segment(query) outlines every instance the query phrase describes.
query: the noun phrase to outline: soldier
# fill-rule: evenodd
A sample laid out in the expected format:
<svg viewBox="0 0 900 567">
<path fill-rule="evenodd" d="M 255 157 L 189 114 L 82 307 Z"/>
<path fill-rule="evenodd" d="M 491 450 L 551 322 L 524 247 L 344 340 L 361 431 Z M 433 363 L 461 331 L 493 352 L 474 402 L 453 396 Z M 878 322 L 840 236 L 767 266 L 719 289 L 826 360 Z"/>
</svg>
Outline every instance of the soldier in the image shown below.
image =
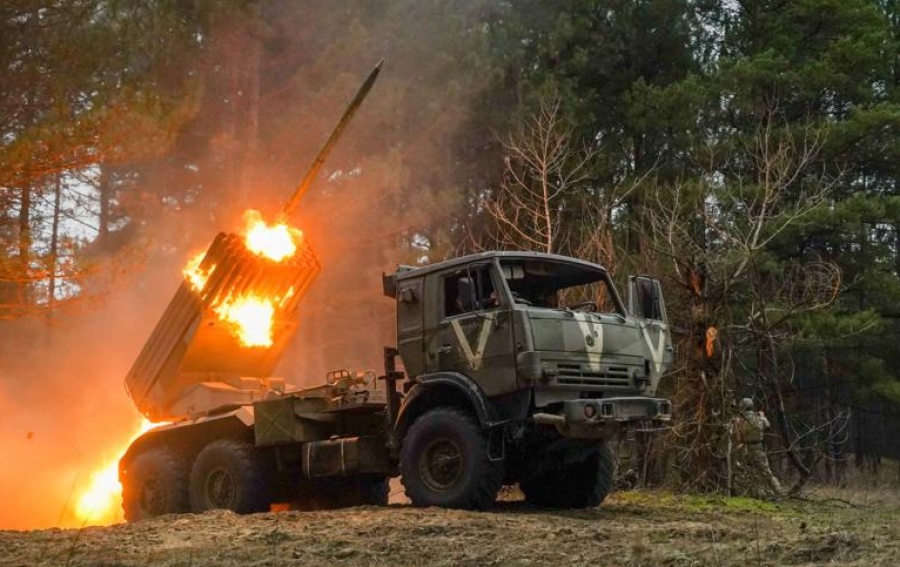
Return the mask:
<svg viewBox="0 0 900 567">
<path fill-rule="evenodd" d="M 746 448 L 749 465 L 761 474 L 775 494 L 779 496 L 784 494 L 781 484 L 770 468 L 767 456 L 763 447 L 764 430 L 769 428 L 770 424 L 763 411 L 755 411 L 753 399 L 743 398 L 739 404 L 740 415 L 735 417 L 735 427 L 739 440 Z"/>
</svg>

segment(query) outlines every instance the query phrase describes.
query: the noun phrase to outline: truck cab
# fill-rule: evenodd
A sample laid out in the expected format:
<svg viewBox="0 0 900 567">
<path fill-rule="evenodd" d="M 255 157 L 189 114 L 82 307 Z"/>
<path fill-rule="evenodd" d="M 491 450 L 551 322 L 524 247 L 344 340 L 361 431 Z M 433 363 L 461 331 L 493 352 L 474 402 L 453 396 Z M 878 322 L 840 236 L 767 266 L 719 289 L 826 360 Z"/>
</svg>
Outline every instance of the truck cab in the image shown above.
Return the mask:
<svg viewBox="0 0 900 567">
<path fill-rule="evenodd" d="M 396 426 L 398 439 L 416 439 L 414 428 L 427 428 L 429 412 L 454 410 L 482 433 L 488 464 L 504 461 L 503 482 L 519 482 L 522 488 L 560 481 L 546 476 L 561 475 L 588 454 L 593 478 L 610 468 L 609 479 L 594 479 L 602 484 L 611 484 L 611 457 L 606 443 L 625 425 L 654 421 L 664 422 L 671 418 L 671 403 L 654 397 L 661 377 L 674 360 L 661 284 L 652 278 L 632 277 L 624 301 L 603 266 L 557 255 L 523 252 L 489 252 L 418 268 L 402 267 L 384 279 L 385 293 L 397 301 L 397 349 L 409 378 Z M 591 504 L 596 498 L 596 482 L 578 495 L 544 495 L 542 487 L 531 490 L 539 504 Z M 429 504 L 445 505 L 446 487 L 414 481 L 406 490 Z M 400 460 L 403 477 L 416 476 L 415 470 L 428 469 L 429 456 L 415 455 L 405 442 Z"/>
</svg>

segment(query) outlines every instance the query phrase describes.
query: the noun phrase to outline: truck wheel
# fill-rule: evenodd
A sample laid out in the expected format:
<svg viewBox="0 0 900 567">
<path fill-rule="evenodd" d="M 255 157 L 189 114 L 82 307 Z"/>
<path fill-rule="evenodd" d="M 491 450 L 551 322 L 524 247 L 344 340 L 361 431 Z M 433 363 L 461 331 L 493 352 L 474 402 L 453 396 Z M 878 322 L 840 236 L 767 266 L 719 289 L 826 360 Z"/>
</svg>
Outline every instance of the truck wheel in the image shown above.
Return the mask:
<svg viewBox="0 0 900 567">
<path fill-rule="evenodd" d="M 527 481 L 519 483 L 527 501 L 538 506 L 556 508 L 579 508 L 596 507 L 603 501 L 612 488 L 614 478 L 615 462 L 611 451 L 606 444 L 601 444 L 597 451 L 590 454 L 586 459 L 552 471 L 543 473 Z"/>
<path fill-rule="evenodd" d="M 127 475 L 123 478 L 122 495 L 124 516 L 127 522 L 131 522 L 168 514 L 188 512 L 188 476 L 186 463 L 172 451 L 161 448 L 155 448 L 138 455 L 127 467 Z"/>
<path fill-rule="evenodd" d="M 485 436 L 470 415 L 456 408 L 443 407 L 427 411 L 413 423 L 402 443 L 401 458 L 401 479 L 407 495 L 415 506 L 436 506 L 449 508 L 484 509 L 493 503 L 502 484 L 503 477 L 501 464 L 489 459 Z"/>
<path fill-rule="evenodd" d="M 194 463 L 190 477 L 190 499 L 191 509 L 197 513 L 215 509 L 228 509 L 238 513 L 247 513 L 267 511 L 270 503 L 267 481 L 266 467 L 251 444 L 231 439 L 222 439 L 211 443 L 201 450 Z"/>
</svg>

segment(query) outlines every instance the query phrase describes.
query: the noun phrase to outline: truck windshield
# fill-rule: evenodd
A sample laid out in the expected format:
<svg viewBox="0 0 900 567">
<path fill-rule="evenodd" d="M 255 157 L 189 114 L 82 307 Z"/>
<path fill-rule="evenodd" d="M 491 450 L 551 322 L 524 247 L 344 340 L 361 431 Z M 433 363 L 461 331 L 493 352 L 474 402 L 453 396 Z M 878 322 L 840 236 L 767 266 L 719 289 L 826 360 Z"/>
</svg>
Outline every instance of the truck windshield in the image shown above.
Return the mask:
<svg viewBox="0 0 900 567">
<path fill-rule="evenodd" d="M 624 315 L 624 310 L 605 271 L 580 265 L 542 259 L 534 260 L 502 260 L 500 263 L 503 275 L 516 303 L 554 309 L 576 309 Z"/>
</svg>

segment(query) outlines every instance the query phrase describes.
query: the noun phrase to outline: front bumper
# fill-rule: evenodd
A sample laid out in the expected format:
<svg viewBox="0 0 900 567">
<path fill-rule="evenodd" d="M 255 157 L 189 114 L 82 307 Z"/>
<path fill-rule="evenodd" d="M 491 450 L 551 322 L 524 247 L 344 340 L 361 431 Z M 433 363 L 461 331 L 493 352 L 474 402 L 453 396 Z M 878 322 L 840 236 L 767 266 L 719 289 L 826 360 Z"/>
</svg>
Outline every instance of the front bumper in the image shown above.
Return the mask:
<svg viewBox="0 0 900 567">
<path fill-rule="evenodd" d="M 666 422 L 672 419 L 672 406 L 669 400 L 660 398 L 640 397 L 616 397 L 612 398 L 564 400 L 561 413 L 538 413 L 533 416 L 534 421 L 539 424 L 555 426 L 563 436 L 572 438 L 599 439 L 611 437 L 623 425 L 640 422 Z"/>
</svg>

